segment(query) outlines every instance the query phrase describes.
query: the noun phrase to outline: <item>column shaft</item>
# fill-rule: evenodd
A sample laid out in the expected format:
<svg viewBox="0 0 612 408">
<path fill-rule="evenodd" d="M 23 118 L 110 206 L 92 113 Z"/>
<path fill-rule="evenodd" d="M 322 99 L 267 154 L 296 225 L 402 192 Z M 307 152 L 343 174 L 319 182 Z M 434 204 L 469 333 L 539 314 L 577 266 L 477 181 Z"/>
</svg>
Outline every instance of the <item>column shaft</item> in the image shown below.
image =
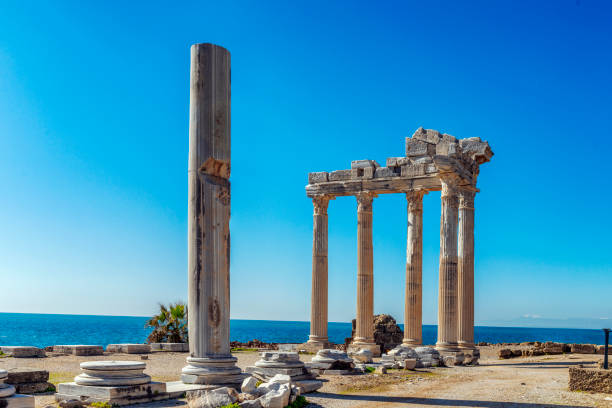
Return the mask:
<svg viewBox="0 0 612 408">
<path fill-rule="evenodd" d="M 189 383 L 231 383 L 233 377 L 238 382 L 240 371 L 230 353 L 229 335 L 230 303 L 229 271 L 230 239 L 229 223 L 230 217 L 230 99 L 230 54 L 226 49 L 212 44 L 197 44 L 191 47 L 190 111 L 188 185 L 188 322 L 190 353 L 188 364 L 183 370 L 182 381 Z"/>
<path fill-rule="evenodd" d="M 320 348 L 325 348 L 328 341 L 327 329 L 328 321 L 328 219 L 327 210 L 329 201 L 332 197 L 323 195 L 313 198 L 314 209 L 313 220 L 313 249 L 312 272 L 311 316 L 310 336 L 308 342 L 314 344 L 320 345 Z"/>
<path fill-rule="evenodd" d="M 440 246 L 439 283 L 438 322 L 438 340 L 436 346 L 439 350 L 452 351 L 457 351 L 457 317 L 458 288 L 457 281 L 457 266 L 458 262 L 457 251 L 458 199 L 456 185 L 457 179 L 452 175 L 440 175 L 442 183 L 441 208 Z"/>
<path fill-rule="evenodd" d="M 357 195 L 358 205 L 358 268 L 357 291 L 357 307 L 355 343 L 370 344 L 374 344 L 373 331 L 373 256 L 372 233 L 372 203 L 374 195 L 370 193 L 362 193 Z"/>
<path fill-rule="evenodd" d="M 407 255 L 406 260 L 405 312 L 404 317 L 404 333 L 403 344 L 410 345 L 422 345 L 422 216 L 423 210 L 422 201 L 425 191 L 413 191 L 406 194 L 408 205 Z"/>
<path fill-rule="evenodd" d="M 460 190 L 459 212 L 458 255 L 458 311 L 459 315 L 458 320 L 458 343 L 461 348 L 468 349 L 473 349 L 474 347 L 474 201 L 475 191 Z"/>
</svg>

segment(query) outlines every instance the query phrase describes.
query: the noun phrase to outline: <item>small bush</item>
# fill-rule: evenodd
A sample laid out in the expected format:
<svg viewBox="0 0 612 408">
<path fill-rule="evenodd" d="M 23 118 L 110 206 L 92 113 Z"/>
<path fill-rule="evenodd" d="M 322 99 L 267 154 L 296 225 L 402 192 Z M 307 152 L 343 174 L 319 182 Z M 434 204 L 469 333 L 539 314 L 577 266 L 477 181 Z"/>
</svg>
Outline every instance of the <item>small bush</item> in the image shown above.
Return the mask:
<svg viewBox="0 0 612 408">
<path fill-rule="evenodd" d="M 91 407 L 100 408 L 113 408 L 114 406 L 115 405 L 108 403 L 110 402 L 94 402 L 90 404 Z"/>
<path fill-rule="evenodd" d="M 233 403 L 231 404 L 226 405 L 219 407 L 222 408 L 240 408 L 240 405 L 237 403 Z"/>
<path fill-rule="evenodd" d="M 300 396 L 297 397 L 295 401 L 287 406 L 287 408 L 302 408 L 309 404 L 305 397 L 300 395 Z"/>
<path fill-rule="evenodd" d="M 373 367 L 368 366 L 364 368 L 366 373 L 371 373 L 375 372 L 375 368 Z"/>
</svg>

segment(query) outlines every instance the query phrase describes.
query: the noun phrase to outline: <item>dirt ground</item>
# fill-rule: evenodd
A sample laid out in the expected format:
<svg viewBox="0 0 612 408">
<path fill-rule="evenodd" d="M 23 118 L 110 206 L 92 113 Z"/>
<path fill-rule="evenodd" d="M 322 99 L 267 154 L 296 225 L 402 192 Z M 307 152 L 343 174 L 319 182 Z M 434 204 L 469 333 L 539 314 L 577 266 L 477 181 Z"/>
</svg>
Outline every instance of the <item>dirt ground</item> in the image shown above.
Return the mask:
<svg viewBox="0 0 612 408">
<path fill-rule="evenodd" d="M 511 407 L 527 408 L 612 407 L 612 395 L 577 392 L 569 392 L 568 387 L 568 367 L 572 365 L 595 365 L 604 357 L 599 355 L 577 355 L 571 354 L 497 360 L 496 353 L 498 346 L 481 347 L 482 358 L 480 366 L 424 369 L 413 371 L 391 370 L 385 375 L 372 374 L 353 376 L 321 376 L 325 386 L 319 392 L 306 395 L 312 407 L 462 407 L 494 408 Z M 46 358 L 28 359 L 0 358 L 0 368 L 26 367 L 47 369 L 50 373 L 50 382 L 55 383 L 69 381 L 80 372 L 79 363 L 84 361 L 101 360 L 141 360 L 139 355 L 108 354 L 103 356 L 83 357 L 52 355 Z M 174 381 L 179 379 L 180 371 L 185 364 L 186 353 L 169 353 L 163 352 L 148 355 L 146 372 L 156 381 Z M 242 368 L 253 364 L 259 357 L 256 352 L 237 352 L 238 365 Z M 37 408 L 41 408 L 54 403 L 53 394 L 36 396 Z M 142 405 L 142 407 L 174 407 L 185 402 L 166 402 Z M 304 355 L 303 360 L 308 361 L 312 356 Z"/>
</svg>

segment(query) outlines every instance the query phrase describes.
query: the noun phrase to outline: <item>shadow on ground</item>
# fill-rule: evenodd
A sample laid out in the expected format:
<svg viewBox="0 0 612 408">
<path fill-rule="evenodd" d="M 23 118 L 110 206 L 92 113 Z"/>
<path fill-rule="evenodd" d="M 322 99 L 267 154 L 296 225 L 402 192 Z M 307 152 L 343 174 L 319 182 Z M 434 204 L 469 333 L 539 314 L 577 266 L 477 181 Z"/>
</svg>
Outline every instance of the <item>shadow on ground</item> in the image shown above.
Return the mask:
<svg viewBox="0 0 612 408">
<path fill-rule="evenodd" d="M 390 403 L 403 404 L 426 405 L 437 406 L 460 407 L 495 408 L 507 408 L 511 407 L 518 408 L 584 408 L 584 406 L 572 405 L 548 404 L 527 403 L 515 402 L 482 401 L 476 400 L 457 400 L 437 398 L 419 398 L 401 397 L 368 395 L 354 395 L 323 393 L 313 393 L 309 396 L 331 399 L 360 402 L 365 403 Z M 320 407 L 322 406 L 312 402 L 308 407 Z"/>
<path fill-rule="evenodd" d="M 597 364 L 599 361 L 576 361 L 572 362 L 544 361 L 537 362 L 510 363 L 481 364 L 481 366 L 486 367 L 504 366 L 508 366 L 538 368 L 552 368 L 556 367 L 561 368 L 567 368 L 571 366 L 584 365 L 588 365 Z"/>
</svg>

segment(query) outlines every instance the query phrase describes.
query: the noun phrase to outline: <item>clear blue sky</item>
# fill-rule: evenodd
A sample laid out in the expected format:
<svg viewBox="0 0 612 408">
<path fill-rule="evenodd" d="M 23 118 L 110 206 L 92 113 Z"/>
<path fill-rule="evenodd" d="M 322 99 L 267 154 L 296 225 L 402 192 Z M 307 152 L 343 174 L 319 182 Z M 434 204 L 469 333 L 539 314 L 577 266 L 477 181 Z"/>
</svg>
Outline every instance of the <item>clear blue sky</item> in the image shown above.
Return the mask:
<svg viewBox="0 0 612 408">
<path fill-rule="evenodd" d="M 0 14 L 0 311 L 95 314 L 149 315 L 159 301 L 186 300 L 187 173 L 189 77 L 189 46 L 197 42 L 214 42 L 232 52 L 232 318 L 309 320 L 313 207 L 304 190 L 308 172 L 349 168 L 351 160 L 369 158 L 384 162 L 386 157 L 403 155 L 404 138 L 420 126 L 450 133 L 460 138 L 477 136 L 489 141 L 496 155 L 482 167 L 476 204 L 476 324 L 502 323 L 528 315 L 549 319 L 612 319 L 611 197 L 609 173 L 612 119 L 612 6 L 607 1 L 572 1 L 359 2 L 183 2 L 177 7 L 165 2 L 2 1 Z M 378 197 L 374 203 L 375 311 L 403 319 L 406 233 L 406 199 L 400 195 Z M 329 320 L 349 321 L 355 313 L 356 279 L 356 203 L 352 197 L 331 202 L 329 212 Z M 424 323 L 436 323 L 439 237 L 439 192 L 425 197 L 424 230 Z"/>
</svg>

